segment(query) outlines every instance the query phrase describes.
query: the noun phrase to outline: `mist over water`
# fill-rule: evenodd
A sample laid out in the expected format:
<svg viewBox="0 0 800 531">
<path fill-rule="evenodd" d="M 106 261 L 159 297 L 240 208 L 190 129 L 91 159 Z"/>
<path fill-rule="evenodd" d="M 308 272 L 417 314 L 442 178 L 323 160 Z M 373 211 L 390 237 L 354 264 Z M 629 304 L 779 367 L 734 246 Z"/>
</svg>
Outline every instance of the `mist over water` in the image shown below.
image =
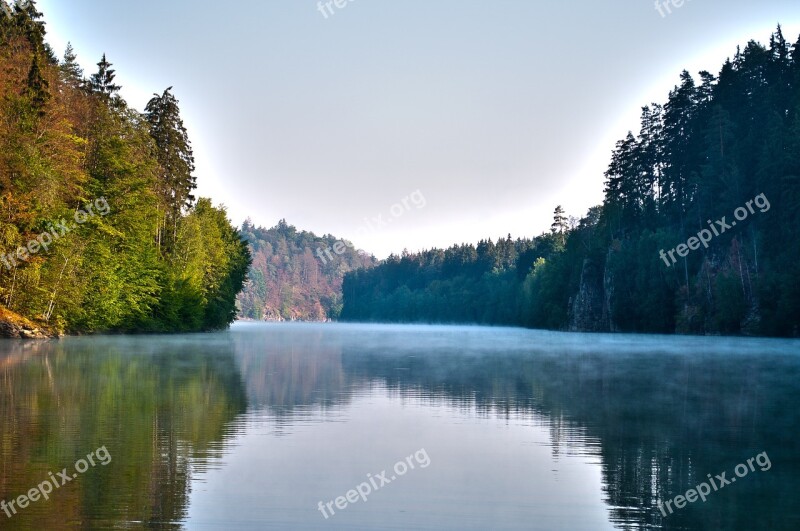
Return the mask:
<svg viewBox="0 0 800 531">
<path fill-rule="evenodd" d="M 795 529 L 800 525 L 798 413 L 791 405 L 800 398 L 800 344 L 789 340 L 568 334 L 504 328 L 236 323 L 229 332 L 165 337 L 87 337 L 40 343 L 0 342 L 0 499 L 10 500 L 104 444 L 113 460 L 96 467 L 10 518 L 0 512 L 1 529 L 107 528 L 248 529 Z M 663 517 L 656 505 L 723 471 L 731 477 L 735 466 L 762 452 L 768 452 L 772 468 L 755 471 L 711 495 Z M 393 466 L 421 449 L 430 457 L 429 466 L 408 471 L 369 495 L 325 518 L 318 508 L 385 470 L 396 477 Z"/>
</svg>

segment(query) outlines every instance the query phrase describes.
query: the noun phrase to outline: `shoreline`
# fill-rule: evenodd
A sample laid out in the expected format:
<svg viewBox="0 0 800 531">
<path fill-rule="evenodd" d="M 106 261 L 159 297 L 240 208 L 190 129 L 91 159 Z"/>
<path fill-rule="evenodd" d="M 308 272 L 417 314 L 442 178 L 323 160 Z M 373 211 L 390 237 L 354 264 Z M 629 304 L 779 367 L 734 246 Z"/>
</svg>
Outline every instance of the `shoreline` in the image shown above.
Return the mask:
<svg viewBox="0 0 800 531">
<path fill-rule="evenodd" d="M 64 336 L 62 334 L 44 324 L 34 322 L 4 307 L 0 307 L 0 338 L 17 339 L 54 339 Z"/>
</svg>

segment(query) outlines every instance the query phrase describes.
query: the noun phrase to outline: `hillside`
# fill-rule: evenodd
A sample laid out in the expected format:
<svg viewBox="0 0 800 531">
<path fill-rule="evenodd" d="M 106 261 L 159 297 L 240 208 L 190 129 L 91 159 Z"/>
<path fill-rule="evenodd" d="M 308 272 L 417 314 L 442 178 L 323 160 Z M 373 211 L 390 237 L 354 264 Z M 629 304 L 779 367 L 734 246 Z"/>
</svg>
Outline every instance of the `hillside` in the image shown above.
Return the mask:
<svg viewBox="0 0 800 531">
<path fill-rule="evenodd" d="M 169 88 L 152 98 L 142 112 L 131 108 L 121 96 L 112 65 L 103 54 L 94 73 L 85 76 L 70 45 L 60 61 L 45 40 L 43 16 L 32 2 L 18 3 L 12 8 L 0 0 L 0 272 L 0 335 L 29 337 L 38 329 L 69 333 L 116 332 L 167 332 L 213 330 L 227 327 L 235 316 L 235 300 L 250 261 L 246 248 L 222 207 L 215 207 L 209 198 L 195 198 L 194 155 L 176 98 Z"/>
<path fill-rule="evenodd" d="M 337 318 L 341 311 L 342 301 L 341 288 L 344 274 L 355 269 L 373 267 L 375 258 L 355 249 L 347 242 L 328 235 L 320 237 L 311 232 L 301 231 L 281 220 L 276 226 L 269 229 L 254 226 L 249 220 L 242 225 L 241 234 L 249 244 L 253 259 L 248 280 L 238 298 L 240 312 L 239 317 L 243 319 L 321 321 Z"/>
</svg>

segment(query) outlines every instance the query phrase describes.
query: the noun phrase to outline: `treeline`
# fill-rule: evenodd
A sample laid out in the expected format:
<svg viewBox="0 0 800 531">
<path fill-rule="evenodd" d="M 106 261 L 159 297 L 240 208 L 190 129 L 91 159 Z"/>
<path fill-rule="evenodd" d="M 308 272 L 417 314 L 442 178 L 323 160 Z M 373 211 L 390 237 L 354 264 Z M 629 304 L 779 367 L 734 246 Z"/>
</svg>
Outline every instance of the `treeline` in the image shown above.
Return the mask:
<svg viewBox="0 0 800 531">
<path fill-rule="evenodd" d="M 281 220 L 275 227 L 268 229 L 256 227 L 248 219 L 242 226 L 241 233 L 250 245 L 253 261 L 244 289 L 238 298 L 241 317 L 247 319 L 280 321 L 284 320 L 321 321 L 339 318 L 342 306 L 341 286 L 344 274 L 354 269 L 371 267 L 376 262 L 373 257 L 359 251 L 330 235 L 318 236 L 311 232 L 301 231 Z M 340 253 L 334 252 L 334 247 L 344 251 Z"/>
<path fill-rule="evenodd" d="M 70 332 L 122 331 L 192 331 L 224 328 L 236 317 L 235 299 L 243 284 L 250 260 L 247 247 L 227 218 L 224 208 L 214 207 L 209 199 L 195 199 L 194 156 L 176 99 L 170 88 L 152 98 L 143 113 L 130 108 L 120 96 L 113 68 L 104 55 L 95 73 L 85 78 L 71 45 L 60 62 L 44 40 L 45 26 L 33 0 L 12 7 L 0 0 L 0 127 L 0 252 L 6 259 L 0 267 L 0 303 L 13 312 L 59 330 Z"/>
<path fill-rule="evenodd" d="M 417 253 L 404 253 L 400 256 L 392 255 L 373 269 L 353 271 L 345 275 L 343 286 L 344 305 L 341 319 L 355 321 L 419 322 L 501 324 L 520 324 L 521 310 L 520 288 L 526 272 L 538 256 L 551 256 L 558 244 L 560 235 L 546 235 L 534 240 L 526 239 L 512 240 L 510 235 L 494 243 L 491 239 L 482 241 L 476 246 L 469 244 L 457 245 L 445 250 L 435 249 Z"/>
<path fill-rule="evenodd" d="M 499 258 L 508 246 L 483 242 L 484 252 L 467 245 L 390 258 L 373 270 L 350 273 L 345 279 L 343 318 L 362 320 L 465 322 L 516 324 L 540 328 L 599 331 L 800 336 L 800 238 L 800 40 L 792 46 L 777 27 L 766 46 L 752 40 L 723 65 L 718 75 L 702 71 L 697 81 L 685 70 L 665 103 L 643 107 L 640 133 L 619 140 L 605 176 L 605 200 L 580 220 L 567 223 L 559 209 L 550 234 L 515 244 L 518 260 L 512 264 Z M 707 247 L 692 240 L 704 230 L 714 230 Z M 725 217 L 728 228 L 715 223 Z"/>
</svg>

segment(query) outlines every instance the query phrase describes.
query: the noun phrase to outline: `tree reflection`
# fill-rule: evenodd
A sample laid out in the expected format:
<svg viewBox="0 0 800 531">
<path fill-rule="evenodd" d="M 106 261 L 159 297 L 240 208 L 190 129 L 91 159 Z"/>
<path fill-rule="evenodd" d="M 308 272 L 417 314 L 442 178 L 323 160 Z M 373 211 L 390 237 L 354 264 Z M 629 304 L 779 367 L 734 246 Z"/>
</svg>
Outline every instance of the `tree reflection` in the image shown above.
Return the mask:
<svg viewBox="0 0 800 531">
<path fill-rule="evenodd" d="M 190 481 L 193 471 L 220 457 L 232 420 L 246 410 L 246 400 L 234 362 L 230 342 L 223 340 L 208 341 L 200 336 L 145 341 L 110 338 L 72 339 L 60 342 L 5 342 L 0 359 L 0 437 L 3 442 L 0 452 L 0 499 L 10 500 L 46 479 L 49 473 L 72 467 L 76 460 L 105 444 L 113 459 L 109 465 L 95 467 L 52 493 L 50 501 L 33 503 L 9 519 L 1 513 L 3 529 L 59 529 L 69 526 L 108 528 L 124 524 L 157 528 L 178 528 L 186 516 Z"/>
</svg>

